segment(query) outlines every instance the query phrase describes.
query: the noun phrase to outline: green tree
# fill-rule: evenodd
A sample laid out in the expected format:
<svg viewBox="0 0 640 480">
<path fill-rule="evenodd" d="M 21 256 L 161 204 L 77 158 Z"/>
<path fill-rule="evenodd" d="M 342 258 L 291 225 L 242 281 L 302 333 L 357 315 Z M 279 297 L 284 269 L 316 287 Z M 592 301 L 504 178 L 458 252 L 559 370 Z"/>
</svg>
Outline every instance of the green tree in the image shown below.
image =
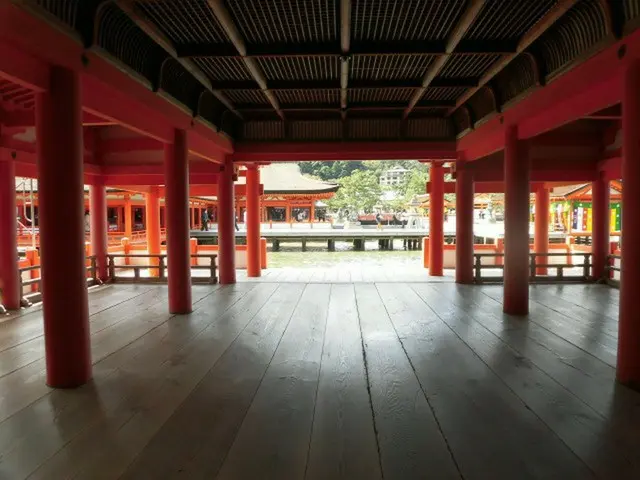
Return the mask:
<svg viewBox="0 0 640 480">
<path fill-rule="evenodd" d="M 314 176 L 326 181 L 329 180 L 336 180 L 348 176 L 354 171 L 363 168 L 363 162 L 359 161 L 313 161 L 309 162 L 298 162 L 302 173 Z"/>
<path fill-rule="evenodd" d="M 364 213 L 371 213 L 376 205 L 380 202 L 382 191 L 379 182 L 379 178 L 373 171 L 366 169 L 353 171 L 350 176 L 344 177 L 338 180 L 340 187 L 334 197 L 328 201 L 328 207 L 334 211 L 347 211 L 351 214 Z"/>
</svg>

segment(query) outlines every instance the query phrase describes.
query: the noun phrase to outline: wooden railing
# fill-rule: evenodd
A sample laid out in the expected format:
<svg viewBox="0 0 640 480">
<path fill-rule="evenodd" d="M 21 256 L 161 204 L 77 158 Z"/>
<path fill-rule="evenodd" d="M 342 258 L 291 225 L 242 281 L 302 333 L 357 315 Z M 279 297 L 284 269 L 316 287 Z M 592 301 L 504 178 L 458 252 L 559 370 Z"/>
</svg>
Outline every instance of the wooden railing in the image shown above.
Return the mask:
<svg viewBox="0 0 640 480">
<path fill-rule="evenodd" d="M 23 273 L 28 272 L 40 272 L 41 264 L 26 266 L 19 268 L 19 274 L 21 279 L 20 288 L 20 292 L 21 302 L 23 306 L 29 306 L 32 302 L 41 300 L 41 285 L 42 277 L 30 275 L 31 278 L 26 280 L 22 280 Z M 88 274 L 87 277 L 88 286 L 94 286 L 102 283 L 97 277 L 97 265 L 96 256 L 87 256 L 86 259 L 88 263 L 85 268 Z M 29 292 L 25 292 L 28 288 Z"/>
<path fill-rule="evenodd" d="M 166 271 L 167 267 L 167 254 L 134 254 L 130 255 L 120 254 L 107 254 L 109 282 L 150 282 L 163 283 L 167 281 Z M 191 269 L 196 270 L 205 270 L 209 271 L 209 276 L 205 277 L 193 276 L 192 283 L 205 283 L 212 284 L 217 283 L 217 254 L 191 254 L 192 263 Z M 148 259 L 149 263 L 142 265 L 133 264 L 132 262 L 126 263 L 127 260 L 137 259 Z M 195 264 L 199 258 L 209 259 L 209 265 L 199 265 Z M 143 276 L 142 271 L 157 271 L 157 276 L 147 275 Z M 119 275 L 117 271 L 132 271 L 134 275 Z M 117 264 L 116 259 L 122 259 L 122 264 Z"/>
<path fill-rule="evenodd" d="M 550 263 L 547 259 L 545 263 L 539 263 L 539 259 L 542 257 L 546 259 L 553 257 L 566 257 L 566 253 L 529 253 L 529 283 L 537 283 L 588 282 L 593 280 L 591 276 L 591 253 L 575 252 L 570 255 L 583 258 L 582 262 L 577 264 L 571 263 Z M 505 253 L 474 253 L 474 279 L 475 283 L 503 283 L 504 280 L 503 275 L 483 275 L 483 270 L 504 270 L 504 261 L 494 261 L 493 264 L 482 264 L 482 258 L 488 258 L 503 259 Z M 556 269 L 556 275 L 541 274 L 537 273 L 538 268 Z M 577 269 L 581 269 L 581 275 L 565 275 L 565 269 Z"/>
<path fill-rule="evenodd" d="M 605 268 L 605 282 L 610 285 L 614 287 L 619 288 L 620 284 L 620 275 L 621 269 L 620 264 L 622 260 L 621 255 L 617 254 L 611 254 L 607 256 L 607 264 Z"/>
</svg>

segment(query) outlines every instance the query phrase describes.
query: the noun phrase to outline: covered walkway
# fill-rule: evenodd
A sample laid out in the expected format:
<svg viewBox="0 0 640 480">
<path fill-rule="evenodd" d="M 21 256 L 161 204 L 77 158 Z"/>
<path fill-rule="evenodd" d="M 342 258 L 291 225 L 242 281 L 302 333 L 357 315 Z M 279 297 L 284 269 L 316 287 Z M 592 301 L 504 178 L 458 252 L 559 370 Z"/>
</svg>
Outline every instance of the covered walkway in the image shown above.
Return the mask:
<svg viewBox="0 0 640 480">
<path fill-rule="evenodd" d="M 532 286 L 529 319 L 502 315 L 502 288 L 461 286 L 451 283 L 239 283 L 230 286 L 193 286 L 194 313 L 186 315 L 169 315 L 165 286 L 103 286 L 89 294 L 94 382 L 74 390 L 46 388 L 41 312 L 37 309 L 0 324 L 0 478 L 196 478 L 220 479 L 287 478 L 423 478 L 426 471 L 434 478 L 639 478 L 640 418 L 637 414 L 640 394 L 615 383 L 618 290 L 596 285 Z"/>
</svg>

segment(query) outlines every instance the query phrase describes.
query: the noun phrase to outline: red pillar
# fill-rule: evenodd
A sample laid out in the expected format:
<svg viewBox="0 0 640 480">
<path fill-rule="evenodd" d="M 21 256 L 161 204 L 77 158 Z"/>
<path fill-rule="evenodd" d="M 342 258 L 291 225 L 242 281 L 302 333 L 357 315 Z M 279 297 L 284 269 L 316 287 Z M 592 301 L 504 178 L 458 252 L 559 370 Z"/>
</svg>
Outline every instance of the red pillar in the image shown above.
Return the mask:
<svg viewBox="0 0 640 480">
<path fill-rule="evenodd" d="M 124 204 L 123 208 L 124 218 L 124 236 L 131 240 L 132 238 L 133 227 L 132 212 L 132 207 L 130 195 L 126 194 L 124 198 Z"/>
<path fill-rule="evenodd" d="M 231 284 L 236 282 L 235 257 L 235 223 L 234 194 L 234 170 L 232 160 L 228 157 L 219 175 L 218 188 L 218 231 L 219 253 L 218 257 L 219 265 L 219 278 L 221 284 Z"/>
<path fill-rule="evenodd" d="M 258 277 L 261 275 L 260 254 L 260 197 L 259 193 L 260 183 L 259 167 L 250 164 L 247 168 L 246 181 L 246 198 L 247 220 L 246 224 L 247 236 L 247 275 L 250 277 Z"/>
<path fill-rule="evenodd" d="M 548 253 L 550 204 L 550 193 L 548 188 L 540 187 L 535 194 L 535 219 L 534 250 L 535 253 Z M 536 273 L 540 275 L 546 275 L 548 271 L 547 267 L 536 267 Z M 550 260 L 546 257 L 537 257 L 536 260 L 538 264 L 548 264 Z"/>
<path fill-rule="evenodd" d="M 91 363 L 85 259 L 82 112 L 79 74 L 61 67 L 52 67 L 50 73 L 49 92 L 37 94 L 36 116 L 40 242 L 41 252 L 44 329 L 47 375 L 47 384 L 53 387 L 75 387 L 86 383 L 91 377 Z"/>
<path fill-rule="evenodd" d="M 610 247 L 610 187 L 609 183 L 601 174 L 599 178 L 592 183 L 592 202 L 593 208 L 592 231 L 592 276 L 598 279 L 603 278 L 605 274 L 605 267 Z"/>
<path fill-rule="evenodd" d="M 16 193 L 15 180 L 15 165 L 12 159 L 0 160 L 0 288 L 2 292 L 0 302 L 7 310 L 15 310 L 20 308 L 20 282 L 18 266 L 17 239 Z"/>
<path fill-rule="evenodd" d="M 159 188 L 155 186 L 151 186 L 145 198 L 146 212 L 146 224 L 147 250 L 149 255 L 157 255 L 161 253 L 160 224 L 159 211 L 160 213 L 159 200 Z M 158 259 L 152 258 L 148 260 L 150 266 L 157 266 L 159 263 Z M 153 268 L 149 270 L 151 276 L 157 277 L 159 273 L 158 269 Z"/>
<path fill-rule="evenodd" d="M 622 248 L 618 350 L 617 363 L 617 381 L 640 390 L 640 310 L 638 306 L 638 291 L 640 284 L 640 139 L 638 133 L 640 129 L 640 61 L 634 59 L 625 72 L 622 102 L 623 159 L 622 164 L 623 204 L 622 213 L 622 230 L 621 234 Z"/>
<path fill-rule="evenodd" d="M 187 143 L 187 136 L 185 130 L 175 129 L 174 143 L 165 145 L 165 179 L 167 226 L 167 246 L 169 309 L 170 313 L 188 313 L 192 311 L 189 232 L 188 166 Z"/>
<path fill-rule="evenodd" d="M 107 265 L 108 234 L 107 213 L 106 188 L 101 177 L 97 175 L 94 185 L 89 186 L 90 216 L 90 233 L 92 254 L 96 256 L 97 273 L 97 277 L 102 280 L 106 280 L 108 276 Z"/>
<path fill-rule="evenodd" d="M 474 203 L 473 194 L 474 188 L 472 174 L 465 167 L 464 163 L 459 163 L 456 172 L 456 283 L 467 284 L 473 283 L 473 247 L 474 243 L 473 226 L 473 213 Z"/>
<path fill-rule="evenodd" d="M 443 276 L 444 238 L 444 171 L 442 163 L 438 162 L 433 162 L 431 166 L 430 175 L 431 188 L 430 192 L 429 217 L 429 274 L 432 276 Z"/>
<path fill-rule="evenodd" d="M 503 308 L 505 313 L 515 315 L 528 315 L 529 277 L 529 164 L 528 153 L 524 145 L 517 139 L 517 127 L 512 125 L 506 128 L 505 135 L 504 167 L 505 189 L 505 212 L 504 303 Z"/>
</svg>

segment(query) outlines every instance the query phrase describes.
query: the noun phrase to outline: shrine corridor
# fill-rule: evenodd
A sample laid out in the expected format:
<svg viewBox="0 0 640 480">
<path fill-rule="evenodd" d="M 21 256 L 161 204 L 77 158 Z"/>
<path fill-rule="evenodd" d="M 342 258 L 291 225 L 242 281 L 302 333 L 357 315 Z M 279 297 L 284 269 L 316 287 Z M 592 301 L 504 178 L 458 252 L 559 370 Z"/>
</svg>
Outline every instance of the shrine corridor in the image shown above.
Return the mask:
<svg viewBox="0 0 640 480">
<path fill-rule="evenodd" d="M 347 283 L 243 282 L 230 286 L 193 286 L 194 312 L 188 315 L 168 315 L 166 286 L 104 286 L 89 294 L 95 380 L 80 388 L 68 390 L 46 388 L 41 312 L 38 307 L 0 324 L 0 475 L 1 479 L 126 478 L 314 479 L 513 478 L 612 479 L 640 478 L 640 394 L 615 383 L 618 290 L 598 285 L 531 286 L 531 312 L 528 319 L 503 316 L 501 303 L 502 287 L 461 286 L 449 283 Z"/>
</svg>

